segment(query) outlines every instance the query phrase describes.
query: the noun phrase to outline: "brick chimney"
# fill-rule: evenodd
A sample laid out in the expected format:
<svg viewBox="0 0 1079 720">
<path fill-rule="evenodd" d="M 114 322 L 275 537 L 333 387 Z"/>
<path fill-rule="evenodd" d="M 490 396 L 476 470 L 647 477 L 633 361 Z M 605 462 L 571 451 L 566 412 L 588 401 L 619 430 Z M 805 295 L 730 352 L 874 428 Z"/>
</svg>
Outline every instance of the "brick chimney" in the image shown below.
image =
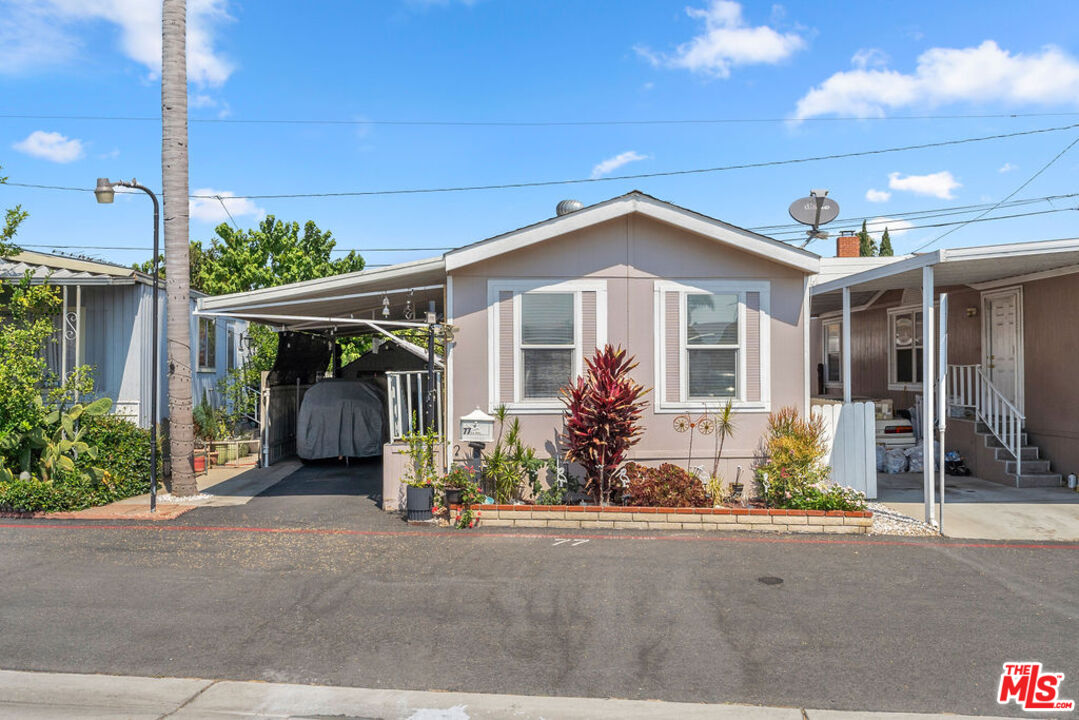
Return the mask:
<svg viewBox="0 0 1079 720">
<path fill-rule="evenodd" d="M 843 232 L 837 238 L 836 253 L 836 257 L 860 257 L 860 241 L 858 236 L 852 232 Z"/>
</svg>

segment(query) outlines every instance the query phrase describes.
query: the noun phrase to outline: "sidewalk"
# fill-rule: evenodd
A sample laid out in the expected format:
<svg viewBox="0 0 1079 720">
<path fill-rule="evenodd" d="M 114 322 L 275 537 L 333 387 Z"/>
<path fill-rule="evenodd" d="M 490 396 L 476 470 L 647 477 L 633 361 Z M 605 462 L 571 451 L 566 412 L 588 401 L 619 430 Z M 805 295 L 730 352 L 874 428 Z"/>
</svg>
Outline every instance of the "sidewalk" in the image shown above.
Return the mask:
<svg viewBox="0 0 1079 720">
<path fill-rule="evenodd" d="M 270 468 L 255 468 L 257 455 L 250 455 L 229 464 L 211 468 L 207 473 L 198 475 L 196 479 L 200 496 L 184 502 L 162 501 L 166 489 L 160 485 L 156 512 L 149 511 L 150 497 L 148 493 L 123 499 L 103 506 L 93 507 L 78 511 L 49 513 L 43 512 L 13 514 L 20 518 L 60 519 L 69 520 L 127 520 L 150 521 L 171 520 L 197 507 L 215 507 L 243 505 L 263 491 L 286 477 L 301 466 L 300 461 L 291 460 L 278 463 Z"/>
<path fill-rule="evenodd" d="M 725 704 L 686 703 L 589 698 L 553 697 L 389 690 L 271 683 L 9 671 L 0 671 L 0 720 L 105 720 L 218 720 L 339 717 L 353 720 L 498 720 L 512 718 L 516 720 L 725 720 L 969 720 L 974 716 L 836 711 Z"/>
</svg>

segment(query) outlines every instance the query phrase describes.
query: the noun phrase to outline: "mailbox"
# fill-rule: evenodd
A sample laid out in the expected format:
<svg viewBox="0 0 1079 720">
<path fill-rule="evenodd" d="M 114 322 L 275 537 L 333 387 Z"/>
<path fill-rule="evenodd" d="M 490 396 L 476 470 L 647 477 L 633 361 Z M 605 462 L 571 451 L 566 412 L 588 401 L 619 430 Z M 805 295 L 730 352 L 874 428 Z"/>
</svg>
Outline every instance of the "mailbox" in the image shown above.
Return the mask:
<svg viewBox="0 0 1079 720">
<path fill-rule="evenodd" d="M 484 443 L 494 441 L 494 428 L 495 418 L 485 413 L 477 407 L 475 410 L 459 419 L 459 433 L 461 441 Z"/>
</svg>

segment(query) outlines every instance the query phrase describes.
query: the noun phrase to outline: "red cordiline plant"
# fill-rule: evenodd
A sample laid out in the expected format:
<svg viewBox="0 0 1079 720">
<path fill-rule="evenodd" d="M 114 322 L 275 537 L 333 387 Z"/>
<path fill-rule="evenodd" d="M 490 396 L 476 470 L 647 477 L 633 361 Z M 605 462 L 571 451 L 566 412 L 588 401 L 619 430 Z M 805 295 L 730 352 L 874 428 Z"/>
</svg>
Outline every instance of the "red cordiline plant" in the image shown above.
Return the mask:
<svg viewBox="0 0 1079 720">
<path fill-rule="evenodd" d="M 646 404 L 641 399 L 648 391 L 629 375 L 638 364 L 620 347 L 616 349 L 607 344 L 586 361 L 585 375 L 561 390 L 566 407 L 563 440 L 567 448 L 566 459 L 579 463 L 586 472 L 585 491 L 591 494 L 599 505 L 610 501 L 615 474 L 624 460 L 629 449 L 639 440 L 642 433 L 640 419 Z"/>
</svg>

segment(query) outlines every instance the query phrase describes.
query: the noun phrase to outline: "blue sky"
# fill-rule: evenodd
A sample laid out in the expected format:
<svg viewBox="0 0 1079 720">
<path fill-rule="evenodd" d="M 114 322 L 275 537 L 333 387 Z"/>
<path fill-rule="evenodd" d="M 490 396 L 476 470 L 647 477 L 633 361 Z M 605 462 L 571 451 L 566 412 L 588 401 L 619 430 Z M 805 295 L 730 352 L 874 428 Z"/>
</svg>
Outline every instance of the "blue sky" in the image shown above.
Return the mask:
<svg viewBox="0 0 1079 720">
<path fill-rule="evenodd" d="M 382 190 L 525 182 L 679 170 L 885 148 L 1079 123 L 1079 7 L 1071 0 L 1028 4 L 972 2 L 788 2 L 781 5 L 713 1 L 552 3 L 517 0 L 411 0 L 288 2 L 273 0 L 189 0 L 190 188 L 220 196 Z M 248 227 L 263 213 L 298 221 L 313 219 L 348 249 L 394 248 L 394 252 L 365 252 L 371 265 L 435 255 L 403 248 L 459 246 L 551 216 L 557 201 L 571 196 L 589 204 L 635 188 L 747 228 L 790 223 L 786 206 L 813 188 L 828 188 L 847 218 L 889 218 L 896 252 L 912 251 L 950 228 L 905 228 L 897 213 L 995 203 L 1016 189 L 1079 135 L 1078 129 L 967 145 L 749 170 L 540 188 L 351 198 L 226 200 L 238 225 Z M 0 0 L 0 115 L 153 117 L 159 113 L 160 3 L 155 0 Z M 97 176 L 131 178 L 160 188 L 160 127 L 155 121 L 0 118 L 0 163 L 12 182 L 91 187 Z M 111 208 L 97 206 L 89 194 L 2 187 L 0 209 L 20 202 L 31 215 L 18 238 L 25 245 L 79 246 L 81 253 L 126 264 L 149 257 L 148 209 L 141 198 L 122 198 Z M 1077 236 L 1075 211 L 1066 211 L 969 225 L 947 236 L 937 247 Z M 205 122 L 285 119 L 362 121 L 547 122 L 771 118 L 778 121 L 713 124 L 532 126 L 464 126 Z M 1078 146 L 1032 182 L 1015 199 L 1077 193 Z M 207 241 L 224 215 L 218 200 L 195 200 L 191 237 Z M 1077 207 L 1075 197 L 995 211 L 1000 215 Z M 1054 114 L 1019 118 L 900 119 L 912 115 L 1007 115 Z M 917 225 L 968 219 L 974 212 L 913 221 Z M 809 246 L 831 255 L 831 240 Z"/>
</svg>

